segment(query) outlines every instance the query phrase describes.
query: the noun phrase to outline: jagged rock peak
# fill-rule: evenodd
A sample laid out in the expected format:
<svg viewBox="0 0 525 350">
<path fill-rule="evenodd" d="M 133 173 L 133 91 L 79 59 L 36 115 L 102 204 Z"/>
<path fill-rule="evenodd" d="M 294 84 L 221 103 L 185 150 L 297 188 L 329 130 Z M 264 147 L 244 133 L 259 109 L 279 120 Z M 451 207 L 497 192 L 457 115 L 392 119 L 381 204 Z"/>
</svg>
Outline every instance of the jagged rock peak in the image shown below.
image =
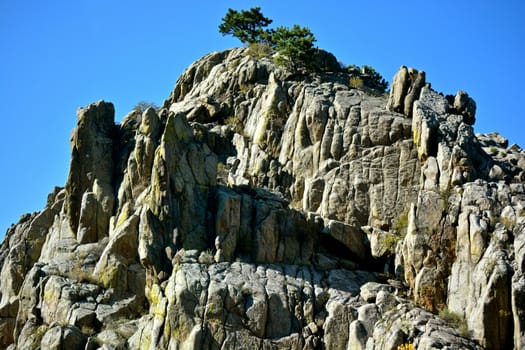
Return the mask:
<svg viewBox="0 0 525 350">
<path fill-rule="evenodd" d="M 113 104 L 101 101 L 77 110 L 77 125 L 71 137 L 71 161 L 69 174 L 66 186 L 67 195 L 66 204 L 66 210 L 71 228 L 74 232 L 78 231 L 78 238 L 80 243 L 88 243 L 96 241 L 103 236 L 113 211 L 112 179 L 114 166 L 113 161 L 114 108 Z"/>
<path fill-rule="evenodd" d="M 395 75 L 392 84 L 387 105 L 387 110 L 398 112 L 412 118 L 412 115 L 414 102 L 419 99 L 422 89 L 426 84 L 426 75 L 424 71 L 419 71 L 413 68 L 409 68 L 402 66 Z M 473 125 L 475 121 L 476 103 L 465 91 L 459 90 L 455 96 L 451 95 L 446 96 L 447 103 L 446 108 L 447 112 L 464 116 L 464 122 L 469 125 Z M 430 84 L 427 85 L 430 89 Z"/>
<path fill-rule="evenodd" d="M 412 109 L 414 101 L 418 99 L 421 90 L 425 84 L 425 71 L 419 71 L 413 68 L 407 68 L 406 66 L 402 66 L 398 71 L 394 77 L 387 106 L 388 110 L 402 113 L 407 116 L 412 116 Z"/>
<path fill-rule="evenodd" d="M 270 57 L 257 57 L 248 49 L 234 49 L 204 56 L 183 73 L 162 108 L 130 113 L 116 126 L 112 104 L 101 101 L 78 111 L 78 121 L 71 138 L 72 159 L 67 184 L 54 190 L 42 212 L 23 216 L 18 224 L 10 228 L 0 249 L 0 343 L 2 348 L 27 349 L 69 347 L 73 349 L 120 348 L 145 349 L 324 349 L 393 349 L 414 347 L 418 349 L 524 349 L 525 340 L 524 300 L 525 290 L 525 151 L 496 134 L 473 135 L 475 102 L 463 92 L 447 97 L 431 89 L 423 72 L 404 67 L 397 73 L 389 96 L 369 89 L 350 89 L 348 74 L 339 70 L 334 56 L 319 52 L 320 71 L 301 75 L 276 66 Z"/>
</svg>

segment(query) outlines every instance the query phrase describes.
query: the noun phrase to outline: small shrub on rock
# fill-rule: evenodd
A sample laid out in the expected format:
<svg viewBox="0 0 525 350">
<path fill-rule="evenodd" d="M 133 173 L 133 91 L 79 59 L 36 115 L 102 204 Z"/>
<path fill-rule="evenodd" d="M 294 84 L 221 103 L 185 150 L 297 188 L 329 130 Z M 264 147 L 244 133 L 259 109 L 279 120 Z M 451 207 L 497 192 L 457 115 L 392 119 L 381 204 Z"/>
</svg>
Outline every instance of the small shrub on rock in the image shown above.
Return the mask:
<svg viewBox="0 0 525 350">
<path fill-rule="evenodd" d="M 158 109 L 159 107 L 156 103 L 152 102 L 144 101 L 140 101 L 134 106 L 133 110 L 139 113 L 142 113 L 146 110 L 151 107 L 151 108 Z"/>
<path fill-rule="evenodd" d="M 351 77 L 349 83 L 349 87 L 353 89 L 362 89 L 364 85 L 364 84 L 363 80 L 359 77 Z"/>
</svg>

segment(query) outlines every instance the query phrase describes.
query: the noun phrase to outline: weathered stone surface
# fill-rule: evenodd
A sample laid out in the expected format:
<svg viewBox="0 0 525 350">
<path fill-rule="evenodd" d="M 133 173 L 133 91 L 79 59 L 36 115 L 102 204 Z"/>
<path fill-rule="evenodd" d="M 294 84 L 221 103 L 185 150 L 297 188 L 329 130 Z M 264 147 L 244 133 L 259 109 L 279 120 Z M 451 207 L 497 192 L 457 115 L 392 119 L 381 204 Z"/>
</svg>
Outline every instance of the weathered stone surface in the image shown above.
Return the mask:
<svg viewBox="0 0 525 350">
<path fill-rule="evenodd" d="M 41 345 L 42 349 L 59 350 L 65 347 L 69 349 L 76 349 L 80 350 L 84 349 L 86 342 L 86 337 L 82 334 L 78 328 L 72 327 L 68 327 L 56 326 L 51 328 L 46 332 L 42 338 Z"/>
<path fill-rule="evenodd" d="M 413 68 L 409 68 L 402 66 L 394 77 L 387 106 L 388 110 L 402 113 L 408 117 L 412 116 L 413 103 L 418 100 L 421 89 L 425 86 L 425 72 L 417 70 Z"/>
<path fill-rule="evenodd" d="M 65 189 L 55 189 L 42 212 L 25 216 L 9 230 L 0 249 L 0 347 L 15 349 L 64 348 L 192 349 L 197 348 L 238 349 L 396 349 L 403 344 L 421 349 L 524 348 L 525 204 L 525 151 L 496 134 L 473 135 L 475 103 L 465 92 L 446 97 L 430 88 L 422 71 L 402 67 L 396 75 L 389 97 L 348 87 L 348 76 L 337 69 L 299 76 L 275 66 L 270 58 L 253 58 L 247 49 L 235 49 L 205 56 L 186 69 L 161 109 L 130 113 L 116 126 L 112 104 L 99 102 L 80 110 L 72 139 L 72 161 Z M 335 68 L 333 56 L 318 57 L 327 70 Z"/>
<path fill-rule="evenodd" d="M 387 106 L 387 110 L 395 111 L 401 113 L 404 111 L 404 100 L 409 88 L 410 83 L 408 70 L 406 66 L 402 66 L 398 71 L 394 77 L 391 86 L 391 90 L 390 95 Z"/>
<path fill-rule="evenodd" d="M 388 285 L 378 283 L 374 282 L 368 282 L 360 287 L 360 297 L 366 302 L 375 302 L 378 294 L 381 291 L 386 292 L 390 292 L 392 288 Z"/>
<path fill-rule="evenodd" d="M 72 156 L 69 175 L 66 185 L 67 196 L 65 209 L 69 223 L 73 232 L 78 232 L 78 238 L 81 243 L 93 242 L 103 237 L 107 231 L 110 217 L 113 213 L 114 195 L 111 187 L 114 167 L 112 156 L 113 152 L 114 108 L 112 104 L 100 101 L 83 109 L 79 109 L 77 113 L 77 126 L 73 132 L 71 139 Z"/>
<path fill-rule="evenodd" d="M 475 122 L 476 103 L 465 91 L 459 90 L 454 99 L 454 108 L 457 113 L 464 116 L 464 121 L 466 124 L 473 125 Z"/>
</svg>

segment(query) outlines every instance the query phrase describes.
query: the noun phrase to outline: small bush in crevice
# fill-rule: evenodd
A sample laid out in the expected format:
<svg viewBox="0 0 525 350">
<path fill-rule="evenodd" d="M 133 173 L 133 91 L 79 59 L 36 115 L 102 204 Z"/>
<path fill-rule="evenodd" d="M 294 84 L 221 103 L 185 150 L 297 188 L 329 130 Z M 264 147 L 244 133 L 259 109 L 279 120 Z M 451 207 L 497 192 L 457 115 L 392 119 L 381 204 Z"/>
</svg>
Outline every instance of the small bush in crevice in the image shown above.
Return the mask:
<svg viewBox="0 0 525 350">
<path fill-rule="evenodd" d="M 244 127 L 243 123 L 242 122 L 237 116 L 233 115 L 224 119 L 224 124 L 229 125 L 230 125 L 235 132 L 239 134 L 243 135 Z"/>
<path fill-rule="evenodd" d="M 156 110 L 160 108 L 159 107 L 156 103 L 152 102 L 144 101 L 140 101 L 134 106 L 133 110 L 139 113 L 142 113 L 150 107 Z"/>
<path fill-rule="evenodd" d="M 402 344 L 397 347 L 397 350 L 415 350 L 415 347 L 413 343 L 408 343 L 406 344 Z"/>
<path fill-rule="evenodd" d="M 362 89 L 364 85 L 364 84 L 363 80 L 359 77 L 351 77 L 349 83 L 349 87 L 353 89 Z"/>
<path fill-rule="evenodd" d="M 388 89 L 388 83 L 373 67 L 366 65 L 360 67 L 355 65 L 349 65 L 346 69 L 350 77 L 350 88 L 363 88 L 365 87 L 370 89 L 379 91 L 383 93 Z M 362 86 L 352 86 L 358 79 L 362 81 Z"/>
<path fill-rule="evenodd" d="M 265 42 L 254 42 L 248 44 L 248 54 L 253 57 L 257 58 L 270 57 L 274 54 L 274 50 L 273 48 L 269 43 Z"/>
<path fill-rule="evenodd" d="M 470 332 L 468 328 L 467 322 L 464 317 L 454 312 L 453 312 L 446 308 L 444 308 L 439 312 L 439 316 L 453 327 L 458 330 L 458 333 L 463 337 L 470 337 Z"/>
</svg>

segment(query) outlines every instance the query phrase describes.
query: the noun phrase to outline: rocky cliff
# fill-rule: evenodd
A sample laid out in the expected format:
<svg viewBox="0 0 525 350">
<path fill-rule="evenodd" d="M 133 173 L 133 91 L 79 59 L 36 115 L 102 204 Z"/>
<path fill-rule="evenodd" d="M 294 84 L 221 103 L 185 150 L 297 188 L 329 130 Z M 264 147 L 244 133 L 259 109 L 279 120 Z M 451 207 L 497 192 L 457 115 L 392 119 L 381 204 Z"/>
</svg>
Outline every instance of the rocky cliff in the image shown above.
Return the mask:
<svg viewBox="0 0 525 350">
<path fill-rule="evenodd" d="M 464 91 L 447 97 L 431 89 L 423 72 L 404 67 L 395 75 L 389 96 L 370 89 L 349 89 L 349 76 L 340 70 L 331 54 L 320 56 L 324 70 L 301 76 L 275 66 L 270 58 L 253 58 L 247 49 L 235 49 L 202 57 L 185 71 L 161 109 L 128 114 L 120 124 L 115 124 L 113 104 L 100 101 L 77 111 L 78 122 L 71 138 L 71 163 L 66 187 L 53 190 L 43 211 L 21 217 L 8 231 L 0 250 L 0 347 L 12 349 L 397 349 L 525 349 L 525 152 L 497 134 L 474 135 L 475 103 Z"/>
</svg>

